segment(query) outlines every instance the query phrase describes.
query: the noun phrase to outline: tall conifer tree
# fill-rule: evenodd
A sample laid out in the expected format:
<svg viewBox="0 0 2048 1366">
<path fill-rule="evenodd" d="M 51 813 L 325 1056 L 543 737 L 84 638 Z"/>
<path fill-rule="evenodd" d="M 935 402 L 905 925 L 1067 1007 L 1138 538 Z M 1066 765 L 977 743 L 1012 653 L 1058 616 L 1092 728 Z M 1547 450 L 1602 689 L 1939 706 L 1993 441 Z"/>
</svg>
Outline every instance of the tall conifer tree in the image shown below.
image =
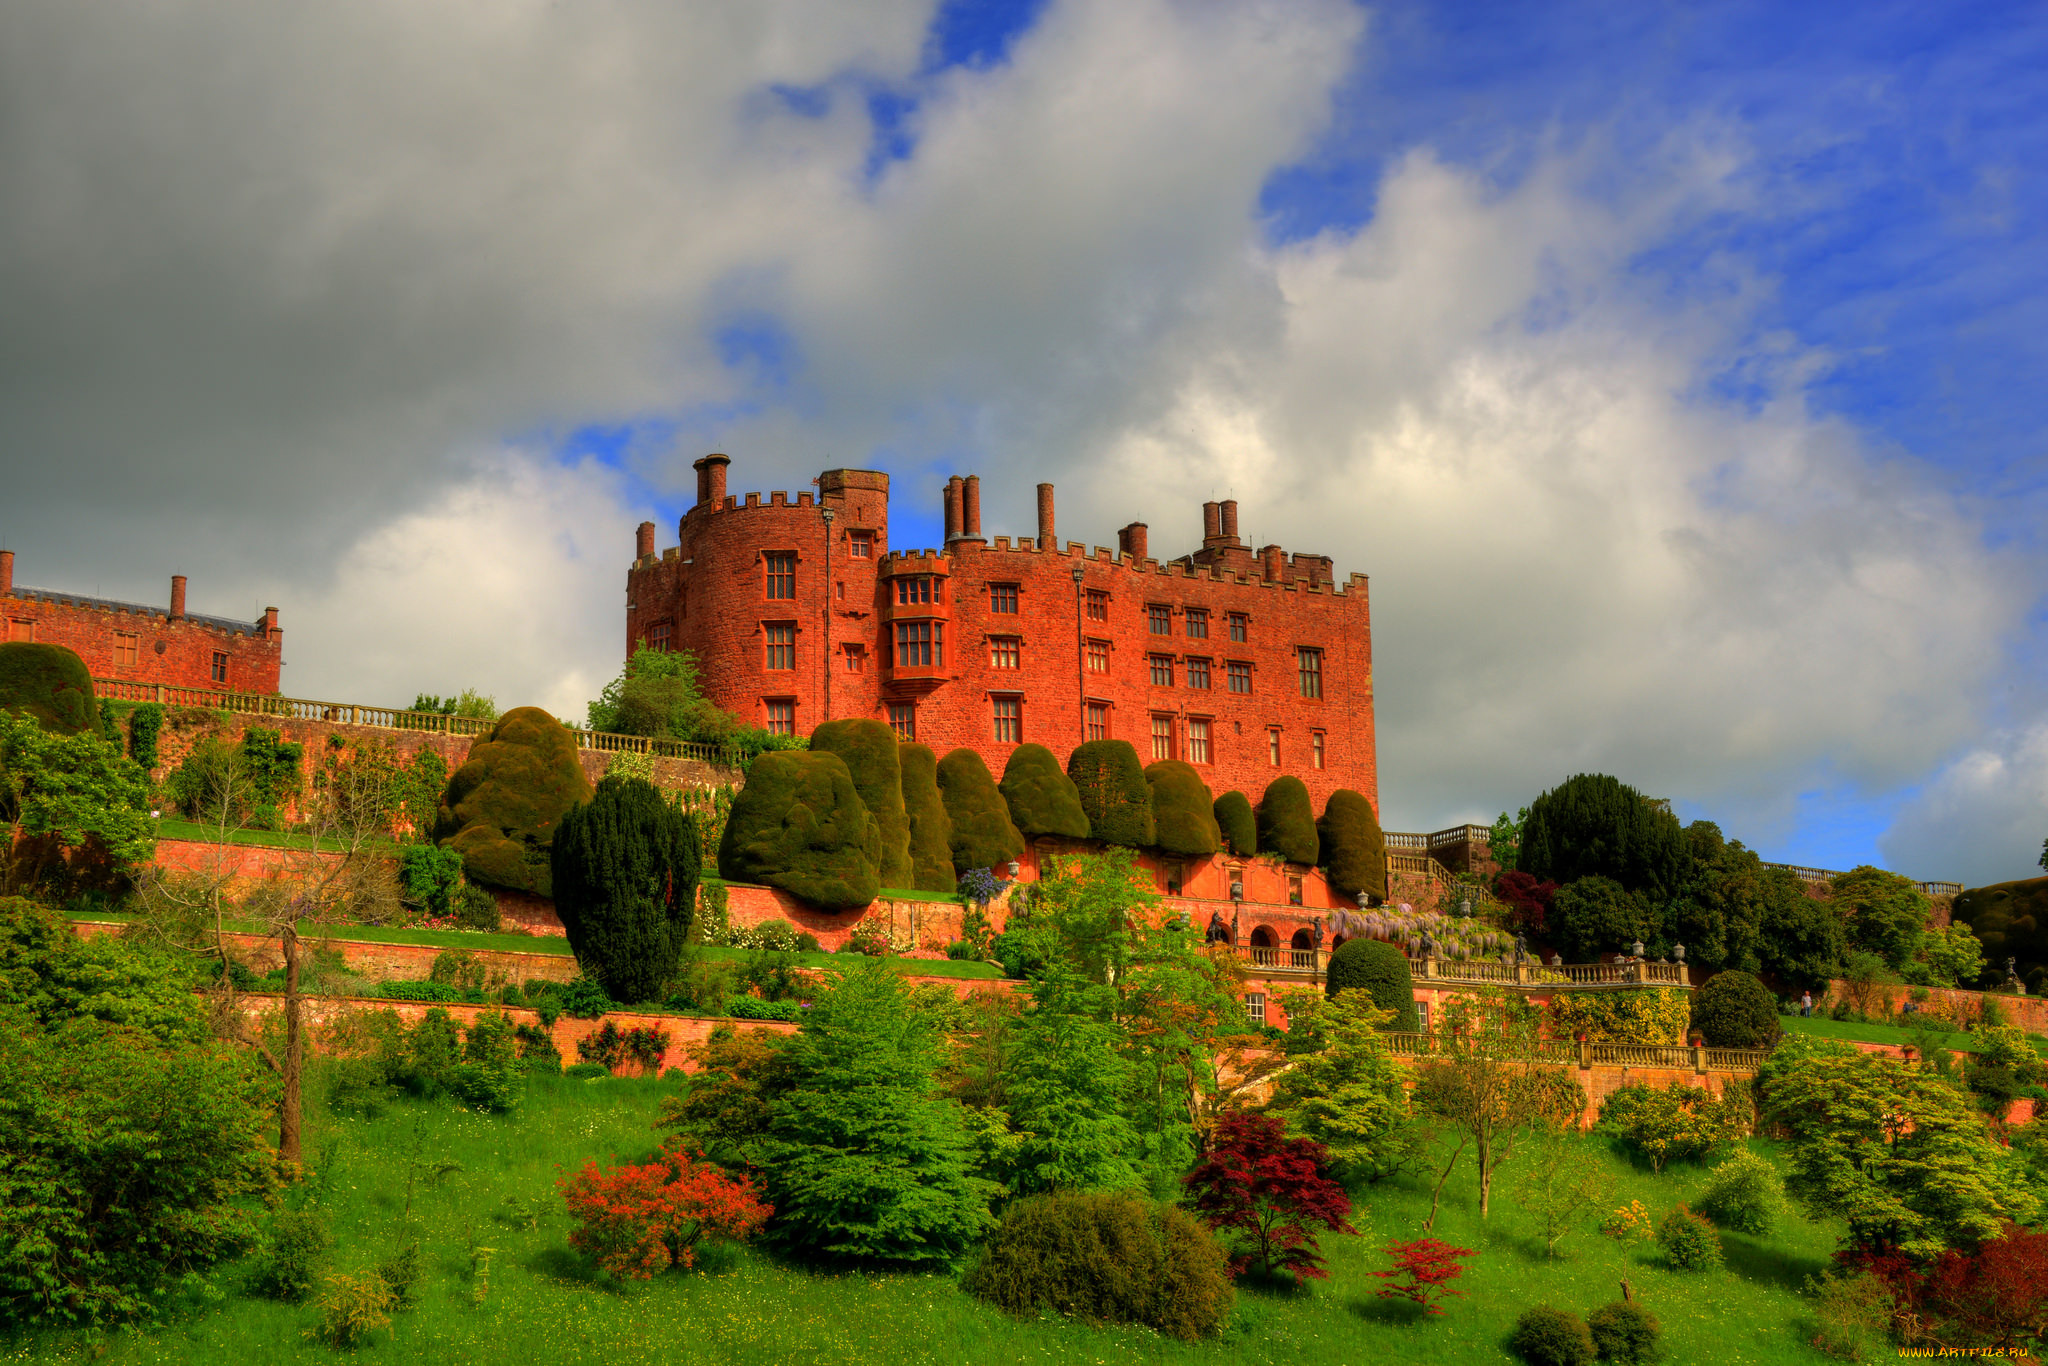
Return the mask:
<svg viewBox="0 0 2048 1366">
<path fill-rule="evenodd" d="M 557 828 L 551 854 L 555 905 L 580 967 L 617 1002 L 652 1000 L 676 969 L 693 919 L 701 856 L 694 819 L 668 803 L 652 785 L 640 779 L 608 777 L 599 783 L 591 800 L 567 812 Z"/>
</svg>

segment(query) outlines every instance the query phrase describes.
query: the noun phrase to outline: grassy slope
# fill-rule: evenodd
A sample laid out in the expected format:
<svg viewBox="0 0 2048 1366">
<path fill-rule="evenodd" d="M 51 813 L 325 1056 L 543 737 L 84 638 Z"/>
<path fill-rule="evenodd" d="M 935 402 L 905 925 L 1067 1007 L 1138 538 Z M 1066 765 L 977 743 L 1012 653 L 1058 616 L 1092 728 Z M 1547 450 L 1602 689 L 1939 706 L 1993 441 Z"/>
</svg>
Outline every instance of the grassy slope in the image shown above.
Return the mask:
<svg viewBox="0 0 2048 1366">
<path fill-rule="evenodd" d="M 631 1366 L 635 1363 L 888 1363 L 892 1366 L 1021 1361 L 1097 1366 L 1145 1363 L 1344 1363 L 1422 1359 L 1439 1366 L 1510 1360 L 1503 1341 L 1521 1308 L 1546 1301 L 1584 1312 L 1616 1297 L 1622 1275 L 1665 1324 L 1666 1360 L 1689 1364 L 1823 1362 L 1804 1342 L 1807 1305 L 1794 1292 L 1833 1247 L 1833 1231 L 1797 1220 L 1768 1243 L 1730 1236 L 1728 1270 L 1692 1276 L 1664 1271 L 1638 1246 L 1622 1246 L 1588 1229 L 1566 1241 L 1562 1260 L 1543 1260 L 1531 1220 L 1514 1207 L 1512 1164 L 1504 1170 L 1490 1224 L 1479 1223 L 1469 1168 L 1450 1185 L 1436 1234 L 1480 1253 L 1444 1317 L 1417 1321 L 1374 1295 L 1381 1243 L 1417 1237 L 1429 1195 L 1419 1187 L 1379 1187 L 1359 1220 L 1362 1236 L 1326 1238 L 1332 1278 L 1298 1294 L 1242 1293 L 1233 1326 L 1220 1340 L 1186 1347 L 1137 1329 L 1091 1329 L 1058 1319 L 1012 1321 L 959 1294 L 951 1278 L 814 1274 L 747 1252 L 716 1255 L 699 1271 L 622 1289 L 595 1280 L 565 1243 L 569 1227 L 553 1183 L 587 1158 L 633 1157 L 652 1146 L 649 1124 L 669 1083 L 612 1079 L 591 1083 L 537 1081 L 522 1112 L 494 1117 L 404 1102 L 378 1120 L 340 1120 L 316 1108 L 309 1117 L 308 1153 L 334 1148 L 329 1190 L 339 1234 L 335 1270 L 362 1271 L 386 1253 L 397 1235 L 408 1149 L 418 1134 L 422 1159 L 459 1161 L 463 1170 L 414 1199 L 427 1253 L 419 1305 L 369 1348 L 363 1360 L 450 1365 L 513 1362 Z M 99 1362 L 239 1366 L 252 1362 L 334 1362 L 333 1352 L 301 1340 L 314 1310 L 233 1296 L 154 1331 L 117 1336 Z M 1639 1197 L 1657 1213 L 1697 1192 L 1705 1172 L 1687 1167 L 1654 1178 L 1608 1158 L 1620 1184 L 1616 1201 Z M 472 1305 L 466 1237 L 497 1250 L 486 1302 Z M 16 1343 L 21 1359 L 87 1359 L 82 1343 L 49 1338 Z M 505 1221 L 510 1196 L 543 1211 L 531 1231 Z M 243 1267 L 217 1276 L 221 1289 L 236 1290 Z"/>
<path fill-rule="evenodd" d="M 1812 1018 L 1790 1017 L 1781 1021 L 1787 1034 L 1804 1034 L 1819 1037 L 1896 1045 L 1917 1045 L 1911 1029 L 1888 1025 L 1837 1021 L 1816 1016 Z M 1952 1033 L 1939 1036 L 1937 1046 L 1956 1052 L 1972 1051 L 1973 1036 L 1966 1033 Z M 2037 1051 L 2048 1057 L 2048 1039 L 2036 1036 L 2030 1041 Z"/>
<path fill-rule="evenodd" d="M 300 925 L 302 935 L 309 939 L 329 938 L 374 943 L 399 944 L 478 951 L 505 951 L 567 956 L 572 952 L 562 936 L 494 934 L 368 926 L 323 927 L 307 920 Z M 1001 979 L 1001 969 L 988 963 L 890 957 L 888 964 L 907 974 L 939 977 Z M 848 966 L 848 956 L 822 953 L 802 953 L 794 955 L 799 966 L 841 970 Z M 699 950 L 709 957 L 740 961 L 750 956 L 747 950 L 722 947 L 706 947 Z M 117 913 L 96 912 L 79 918 L 122 923 L 134 918 Z M 227 929 L 238 932 L 258 932 L 255 922 L 228 921 Z"/>
<path fill-rule="evenodd" d="M 229 832 L 225 841 L 229 844 L 306 849 L 314 847 L 310 835 L 261 830 L 242 829 Z M 161 838 L 210 843 L 221 843 L 219 828 L 195 823 L 175 817 L 166 816 L 157 821 L 157 835 Z M 378 840 L 371 843 L 372 850 L 382 857 L 396 857 L 401 846 L 394 840 Z M 333 852 L 345 852 L 348 846 L 342 841 L 326 837 L 318 843 L 321 849 Z"/>
</svg>

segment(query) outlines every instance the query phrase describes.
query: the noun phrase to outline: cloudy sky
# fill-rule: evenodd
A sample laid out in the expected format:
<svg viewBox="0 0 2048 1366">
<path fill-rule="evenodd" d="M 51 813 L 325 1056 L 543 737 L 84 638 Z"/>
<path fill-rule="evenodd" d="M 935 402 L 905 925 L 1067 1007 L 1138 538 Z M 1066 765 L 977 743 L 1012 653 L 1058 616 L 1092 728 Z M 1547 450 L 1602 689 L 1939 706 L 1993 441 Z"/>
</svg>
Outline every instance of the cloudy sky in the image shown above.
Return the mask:
<svg viewBox="0 0 2048 1366">
<path fill-rule="evenodd" d="M 1372 575 L 1385 821 L 1410 830 L 1490 817 L 1578 770 L 1611 771 L 1782 860 L 1984 882 L 2028 875 L 2048 832 L 2048 617 L 2042 594 L 2048 451 L 2048 11 L 2037 4 L 1350 4 L 1337 0 L 538 2 L 15 0 L 0 9 L 0 521 L 22 583 L 156 602 L 171 572 L 191 575 L 193 609 L 235 616 L 282 608 L 292 695 L 383 702 L 469 686 L 571 715 L 618 666 L 623 574 L 642 517 L 673 527 L 705 450 L 734 456 L 733 489 L 797 489 L 827 466 L 875 466 L 897 477 L 895 545 L 934 544 L 944 475 L 981 472 L 989 530 L 1031 533 L 1031 484 L 1059 483 L 1063 534 L 1101 544 L 1136 517 L 1169 555 L 1193 545 L 1202 498 L 1237 497 L 1245 532 Z"/>
</svg>

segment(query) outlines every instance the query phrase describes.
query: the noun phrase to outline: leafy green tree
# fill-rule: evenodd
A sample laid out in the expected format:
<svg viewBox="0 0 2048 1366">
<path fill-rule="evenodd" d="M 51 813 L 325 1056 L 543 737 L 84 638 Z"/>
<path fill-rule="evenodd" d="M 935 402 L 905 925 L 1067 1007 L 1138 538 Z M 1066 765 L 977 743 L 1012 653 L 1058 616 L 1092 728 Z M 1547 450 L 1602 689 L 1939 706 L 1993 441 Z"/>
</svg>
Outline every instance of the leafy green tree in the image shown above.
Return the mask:
<svg viewBox="0 0 2048 1366">
<path fill-rule="evenodd" d="M 943 1040 L 934 1018 L 913 1005 L 900 975 L 878 960 L 865 960 L 813 1003 L 792 1051 L 793 1090 L 774 1102 L 765 1174 L 776 1212 L 770 1235 L 790 1251 L 822 1260 L 915 1268 L 944 1268 L 978 1242 L 992 1225 L 987 1205 L 997 1186 L 972 1174 L 968 1136 L 959 1104 L 937 1093 L 935 1076 L 942 1060 Z"/>
<path fill-rule="evenodd" d="M 587 706 L 587 725 L 590 730 L 716 744 L 732 739 L 740 723 L 702 695 L 697 659 L 691 653 L 653 650 L 643 640 L 638 643 L 623 671 Z"/>
<path fill-rule="evenodd" d="M 1657 900 L 1679 893 L 1686 879 L 1689 849 L 1676 818 L 1634 789 L 1607 775 L 1583 774 L 1571 778 L 1532 801 L 1523 827 L 1516 868 L 1564 884 L 1589 876 L 1607 877 L 1633 892 L 1645 892 Z"/>
<path fill-rule="evenodd" d="M 1976 984 L 1983 975 L 1985 962 L 1982 946 L 1968 925 L 1952 923 L 1946 927 L 1929 929 L 1921 944 L 1921 965 L 1928 984 L 1968 988 Z"/>
<path fill-rule="evenodd" d="M 1091 830 L 1075 784 L 1060 767 L 1055 755 L 1043 745 L 1026 743 L 1018 746 L 1010 755 L 999 788 L 1016 828 L 1027 839 L 1049 836 L 1086 838 Z"/>
<path fill-rule="evenodd" d="M 1154 819 L 1154 846 L 1167 853 L 1187 857 L 1206 857 L 1219 851 L 1223 840 L 1214 812 L 1214 800 L 1196 768 L 1181 760 L 1160 760 L 1143 769 Z"/>
<path fill-rule="evenodd" d="M 1787 868 L 1767 868 L 1761 875 L 1762 919 L 1758 950 L 1763 960 L 1789 988 L 1823 987 L 1843 971 L 1847 948 L 1843 919 L 1832 903 L 1808 895 L 1805 884 Z"/>
<path fill-rule="evenodd" d="M 1251 803 L 1244 793 L 1234 790 L 1226 792 L 1216 799 L 1213 810 L 1223 841 L 1231 853 L 1242 858 L 1250 858 L 1258 853 L 1256 818 Z"/>
<path fill-rule="evenodd" d="M 1290 863 L 1314 866 L 1320 862 L 1320 846 L 1312 807 L 1306 787 L 1300 779 L 1288 775 L 1273 779 L 1256 808 L 1257 840 L 1261 851 L 1277 854 Z"/>
<path fill-rule="evenodd" d="M 1112 989 L 1084 981 L 1065 964 L 1055 962 L 1031 985 L 1032 1006 L 1009 1028 L 1003 1066 L 1003 1087 L 1012 1126 L 1022 1136 L 1014 1155 L 1012 1188 L 1021 1195 L 1054 1190 L 1120 1190 L 1143 1185 L 1132 1159 L 1138 1148 L 1138 1137 L 1123 1109 L 1131 1065 L 1119 1050 L 1124 1037 L 1114 1017 L 1116 998 Z"/>
<path fill-rule="evenodd" d="M 46 730 L 65 736 L 97 731 L 99 711 L 89 671 L 78 653 L 57 644 L 16 641 L 0 643 L 0 711 L 25 715 Z"/>
<path fill-rule="evenodd" d="M 1541 1227 L 1546 1256 L 1555 1257 L 1558 1244 L 1608 1201 L 1613 1184 L 1602 1164 L 1564 1125 L 1539 1126 L 1527 1167 L 1515 1190 L 1522 1208 L 1535 1215 Z"/>
<path fill-rule="evenodd" d="M 5 821 L 5 879 L 0 888 L 34 886 L 65 856 L 102 857 L 123 868 L 140 863 L 152 856 L 155 840 L 147 802 L 147 778 L 139 766 L 93 732 L 63 734 L 45 729 L 23 713 L 0 712 L 0 821 Z"/>
<path fill-rule="evenodd" d="M 1342 943 L 1331 956 L 1327 974 L 1327 992 L 1333 998 L 1353 988 L 1362 989 L 1380 1009 L 1389 1012 L 1393 1031 L 1413 1032 L 1421 1028 L 1413 994 L 1412 973 L 1405 955 L 1394 944 L 1367 938 L 1353 938 Z"/>
<path fill-rule="evenodd" d="M 1790 1132 L 1791 1160 L 1785 1189 L 1809 1217 L 1845 1219 L 1852 1243 L 1867 1252 L 1929 1259 L 1948 1249 L 1969 1250 L 1998 1235 L 2006 1222 L 2031 1223 L 2040 1209 L 2014 1156 L 1988 1133 L 1983 1119 L 1962 1093 L 1935 1072 L 1835 1042 L 1794 1035 L 1780 1045 L 1758 1077 L 1765 1120 Z"/>
<path fill-rule="evenodd" d="M 1547 922 L 1554 940 L 1570 962 L 1591 962 L 1604 954 L 1624 951 L 1636 940 L 1649 940 L 1656 932 L 1655 922 L 1641 899 L 1610 878 L 1591 874 L 1558 889 Z"/>
<path fill-rule="evenodd" d="M 876 856 L 878 843 L 874 825 L 842 759 L 832 753 L 791 751 L 764 753 L 753 762 L 747 782 L 734 801 L 718 853 L 720 875 L 728 881 L 757 882 L 781 888 L 817 907 L 849 910 L 872 904 L 880 886 Z"/>
<path fill-rule="evenodd" d="M 1025 844 L 983 760 L 977 752 L 964 746 L 951 751 L 938 762 L 936 778 L 951 829 L 952 862 L 959 873 L 976 868 L 997 869 L 1022 856 Z"/>
<path fill-rule="evenodd" d="M 949 894 L 956 889 L 957 875 L 951 846 L 952 826 L 937 782 L 937 757 L 930 747 L 908 741 L 899 746 L 903 798 L 910 829 L 910 855 L 913 868 L 911 888 Z"/>
<path fill-rule="evenodd" d="M 1503 811 L 1492 825 L 1489 836 L 1489 852 L 1502 873 L 1517 870 L 1523 828 L 1529 813 L 1529 808 L 1524 806 L 1513 819 Z"/>
<path fill-rule="evenodd" d="M 1387 890 L 1387 860 L 1384 836 L 1370 802 L 1361 794 L 1345 788 L 1332 792 L 1317 828 L 1321 861 L 1331 887 L 1346 896 L 1384 898 Z"/>
<path fill-rule="evenodd" d="M 1074 783 L 1093 838 L 1109 844 L 1135 848 L 1153 845 L 1155 834 L 1150 788 L 1136 750 L 1126 740 L 1090 740 L 1077 747 L 1068 758 L 1067 773 Z"/>
<path fill-rule="evenodd" d="M 659 791 L 643 780 L 607 778 L 598 784 L 591 802 L 572 809 L 562 820 L 551 850 L 554 901 L 579 967 L 615 1000 L 630 1002 L 655 1000 L 680 963 L 694 911 L 701 862 L 694 819 L 663 799 Z"/>
<path fill-rule="evenodd" d="M 1576 1083 L 1562 1069 L 1538 1061 L 1536 1046 L 1541 1014 L 1495 988 L 1451 999 L 1436 1027 L 1435 1050 L 1417 1065 L 1413 1104 L 1440 1119 L 1458 1139 L 1460 1153 L 1469 1144 L 1476 1160 L 1482 1220 L 1488 1216 L 1492 1183 L 1501 1166 L 1512 1159 L 1524 1140 L 1544 1123 L 1561 1123 L 1575 1118 L 1582 1096 Z"/>
<path fill-rule="evenodd" d="M 1324 998 L 1308 991 L 1289 998 L 1289 1029 L 1300 1029 L 1320 1040 L 1317 1050 L 1294 1057 L 1292 1066 L 1276 1076 L 1269 1108 L 1283 1115 L 1293 1130 L 1325 1146 L 1332 1173 L 1347 1186 L 1374 1180 L 1405 1164 L 1412 1154 L 1403 1137 L 1410 1115 L 1403 1068 L 1394 1062 L 1382 1031 L 1394 1023 L 1393 1013 L 1379 1008 L 1368 991 L 1349 991 Z"/>
<path fill-rule="evenodd" d="M 882 886 L 908 889 L 915 875 L 911 858 L 909 818 L 904 799 L 899 743 L 887 724 L 873 719 L 847 719 L 825 722 L 815 729 L 811 738 L 811 751 L 838 754 L 845 762 L 855 788 L 873 820 L 878 844 L 877 871 Z"/>
<path fill-rule="evenodd" d="M 1620 1086 L 1603 1100 L 1598 1127 L 1647 1159 L 1655 1172 L 1661 1172 L 1670 1160 L 1696 1161 L 1743 1137 L 1748 1128 L 1743 1106 L 1713 1095 L 1710 1091 L 1675 1080 L 1664 1090 L 1642 1083 Z"/>
<path fill-rule="evenodd" d="M 1845 917 L 1849 946 L 1878 954 L 1894 972 L 1904 968 L 1919 949 L 1932 912 L 1931 900 L 1910 879 L 1869 865 L 1862 865 L 1832 880 L 1832 898 L 1838 914 Z"/>
<path fill-rule="evenodd" d="M 494 696 L 484 694 L 473 688 L 465 688 L 460 693 L 442 697 L 432 694 L 417 694 L 410 710 L 414 712 L 494 722 L 500 714 Z"/>
<path fill-rule="evenodd" d="M 543 709 L 522 706 L 507 713 L 470 748 L 467 759 L 451 777 L 436 813 L 433 838 L 460 853 L 471 881 L 551 896 L 549 852 L 557 824 L 570 808 L 589 800 L 593 792 L 579 760 L 574 734 Z"/>
</svg>

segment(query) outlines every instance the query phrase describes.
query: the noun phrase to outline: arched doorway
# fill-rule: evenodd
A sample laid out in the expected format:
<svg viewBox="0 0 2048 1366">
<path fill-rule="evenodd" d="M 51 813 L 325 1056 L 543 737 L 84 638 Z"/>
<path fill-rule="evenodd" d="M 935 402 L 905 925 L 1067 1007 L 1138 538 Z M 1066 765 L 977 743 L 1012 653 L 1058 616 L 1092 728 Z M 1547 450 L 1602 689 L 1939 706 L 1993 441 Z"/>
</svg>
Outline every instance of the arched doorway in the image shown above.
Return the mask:
<svg viewBox="0 0 2048 1366">
<path fill-rule="evenodd" d="M 1314 954 L 1315 940 L 1313 931 L 1307 928 L 1300 928 L 1295 931 L 1290 940 L 1290 955 L 1293 967 L 1313 969 L 1315 965 Z"/>
</svg>

